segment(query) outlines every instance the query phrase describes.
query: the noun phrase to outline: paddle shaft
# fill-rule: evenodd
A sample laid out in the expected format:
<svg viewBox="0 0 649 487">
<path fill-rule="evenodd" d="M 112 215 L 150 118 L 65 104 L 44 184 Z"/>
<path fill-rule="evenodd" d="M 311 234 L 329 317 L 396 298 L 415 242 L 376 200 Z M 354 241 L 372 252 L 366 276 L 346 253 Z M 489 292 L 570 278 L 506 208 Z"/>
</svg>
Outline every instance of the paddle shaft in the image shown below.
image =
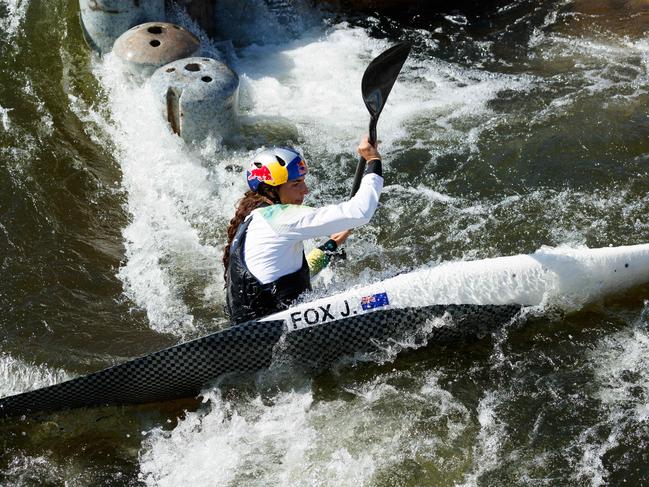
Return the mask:
<svg viewBox="0 0 649 487">
<path fill-rule="evenodd" d="M 361 155 L 357 164 L 355 175 L 350 196 L 350 198 L 354 196 L 358 190 L 366 167 L 366 161 Z M 369 125 L 369 141 L 371 145 L 376 145 L 377 136 L 376 132 L 376 128 L 378 120 L 378 115 L 375 117 L 371 117 Z"/>
</svg>

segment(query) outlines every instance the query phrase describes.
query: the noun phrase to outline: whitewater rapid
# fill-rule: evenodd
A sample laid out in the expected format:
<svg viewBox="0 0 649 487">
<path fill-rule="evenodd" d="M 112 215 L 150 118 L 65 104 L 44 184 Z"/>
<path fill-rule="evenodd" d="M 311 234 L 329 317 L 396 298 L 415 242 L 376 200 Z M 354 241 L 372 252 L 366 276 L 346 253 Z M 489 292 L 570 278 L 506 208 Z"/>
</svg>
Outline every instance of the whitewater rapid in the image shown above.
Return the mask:
<svg viewBox="0 0 649 487">
<path fill-rule="evenodd" d="M 176 342 L 225 327 L 221 256 L 226 226 L 245 184 L 240 172 L 253 152 L 272 144 L 292 144 L 306 155 L 311 168 L 309 204 L 319 205 L 346 199 L 353 174 L 356 144 L 368 125 L 358 86 L 367 63 L 400 36 L 416 44 L 379 122 L 379 138 L 385 159 L 386 187 L 374 221 L 350 238 L 347 261 L 316 282 L 315 298 L 385 279 L 405 270 L 433 269 L 445 263 L 533 252 L 546 245 L 568 254 L 577 248 L 643 243 L 648 235 L 643 109 L 649 86 L 649 43 L 626 30 L 626 20 L 615 33 L 596 25 L 602 14 L 577 12 L 580 2 L 567 0 L 533 6 L 514 1 L 493 13 L 494 28 L 476 27 L 471 15 L 445 13 L 436 29 L 414 28 L 382 18 L 352 19 L 312 11 L 289 25 L 264 2 L 219 1 L 222 38 L 212 41 L 179 9 L 170 18 L 199 35 L 204 55 L 225 59 L 241 76 L 242 133 L 233 141 L 209 140 L 195 146 L 184 145 L 167 127 L 146 87 L 125 81 L 114 58 L 87 58 L 68 47 L 77 30 L 75 9 L 59 3 L 52 6 L 60 19 L 61 43 L 48 52 L 55 65 L 16 70 L 18 105 L 6 97 L 0 100 L 0 131 L 15 143 L 3 148 L 11 177 L 21 182 L 33 179 L 41 142 L 60 138 L 61 126 L 78 125 L 85 147 L 69 157 L 80 173 L 98 170 L 83 157 L 116 167 L 101 190 L 123 206 L 123 217 L 103 222 L 117 233 L 114 270 L 103 261 L 86 273 L 117 275 L 116 292 L 107 286 L 105 299 L 133 311 L 111 335 L 110 326 L 77 318 L 55 330 L 58 348 L 48 349 L 52 334 L 40 320 L 42 297 L 34 296 L 34 309 L 8 313 L 8 320 L 18 320 L 15 334 L 41 350 L 37 360 L 30 351 L 0 349 L 0 388 L 4 396 L 67 379 L 75 371 L 121 360 L 146 348 L 124 345 L 135 336 Z M 6 427 L 8 448 L 0 474 L 17 486 L 36 478 L 44 482 L 141 482 L 147 485 L 398 485 L 402 483 L 452 485 L 614 484 L 623 481 L 641 483 L 647 434 L 647 321 L 642 288 L 616 300 L 583 308 L 581 296 L 563 309 L 579 314 L 543 315 L 560 300 L 558 291 L 526 327 L 508 329 L 480 343 L 461 348 L 416 350 L 399 359 L 389 347 L 375 360 L 343 364 L 318 377 L 274 377 L 262 374 L 233 384 L 226 381 L 205 390 L 202 404 L 183 413 L 160 404 L 159 413 L 126 409 L 98 422 L 94 411 L 60 417 L 43 427 L 21 421 Z M 32 55 L 41 37 L 25 40 L 27 30 L 53 14 L 35 2 L 3 0 L 3 60 L 9 64 Z M 91 186 L 87 213 L 103 214 L 102 197 Z M 17 227 L 6 224 L 0 231 L 19 250 L 26 237 L 9 233 Z M 63 228 L 55 212 L 36 219 Z M 62 301 L 52 315 L 84 306 Z M 65 95 L 55 103 L 47 99 L 50 85 Z M 91 70 L 95 81 L 83 83 L 79 70 Z M 23 316 L 35 329 L 21 329 Z M 61 349 L 73 358 L 53 358 Z M 41 205 L 37 191 L 28 196 Z M 68 445 L 82 445 L 74 454 Z"/>
</svg>

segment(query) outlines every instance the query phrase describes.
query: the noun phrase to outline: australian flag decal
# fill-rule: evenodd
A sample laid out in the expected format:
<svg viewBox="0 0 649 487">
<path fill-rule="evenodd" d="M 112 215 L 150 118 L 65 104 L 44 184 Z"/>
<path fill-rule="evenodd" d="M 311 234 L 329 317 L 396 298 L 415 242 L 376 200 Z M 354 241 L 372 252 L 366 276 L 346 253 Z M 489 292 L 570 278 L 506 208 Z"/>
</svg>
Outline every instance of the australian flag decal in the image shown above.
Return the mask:
<svg viewBox="0 0 649 487">
<path fill-rule="evenodd" d="M 363 297 L 361 299 L 361 306 L 363 310 L 368 310 L 389 305 L 389 300 L 386 292 Z"/>
</svg>

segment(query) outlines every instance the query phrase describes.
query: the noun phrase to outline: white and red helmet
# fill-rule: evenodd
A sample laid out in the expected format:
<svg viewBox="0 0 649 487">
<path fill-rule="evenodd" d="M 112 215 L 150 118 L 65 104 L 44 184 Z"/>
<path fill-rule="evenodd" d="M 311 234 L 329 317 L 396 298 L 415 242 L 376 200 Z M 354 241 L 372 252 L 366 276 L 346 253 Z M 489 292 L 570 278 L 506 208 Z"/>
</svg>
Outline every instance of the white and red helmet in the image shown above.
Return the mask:
<svg viewBox="0 0 649 487">
<path fill-rule="evenodd" d="M 297 179 L 307 174 L 308 170 L 307 164 L 301 154 L 294 149 L 281 147 L 274 147 L 264 150 L 255 155 L 247 171 L 247 181 L 251 190 L 257 192 L 259 185 L 262 182 L 271 186 L 278 186 L 292 180 Z"/>
</svg>

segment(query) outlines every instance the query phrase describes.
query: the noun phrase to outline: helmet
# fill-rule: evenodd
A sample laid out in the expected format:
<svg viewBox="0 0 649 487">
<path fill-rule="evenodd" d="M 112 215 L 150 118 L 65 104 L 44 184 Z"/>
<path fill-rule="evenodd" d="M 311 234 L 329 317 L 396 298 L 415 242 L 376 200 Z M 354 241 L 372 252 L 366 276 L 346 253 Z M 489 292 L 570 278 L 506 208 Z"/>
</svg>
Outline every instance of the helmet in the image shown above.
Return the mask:
<svg viewBox="0 0 649 487">
<path fill-rule="evenodd" d="M 306 163 L 300 153 L 291 148 L 272 147 L 256 154 L 247 171 L 247 181 L 251 190 L 257 192 L 260 183 L 263 182 L 271 186 L 278 186 L 292 180 L 298 179 L 306 174 L 308 170 Z"/>
</svg>

